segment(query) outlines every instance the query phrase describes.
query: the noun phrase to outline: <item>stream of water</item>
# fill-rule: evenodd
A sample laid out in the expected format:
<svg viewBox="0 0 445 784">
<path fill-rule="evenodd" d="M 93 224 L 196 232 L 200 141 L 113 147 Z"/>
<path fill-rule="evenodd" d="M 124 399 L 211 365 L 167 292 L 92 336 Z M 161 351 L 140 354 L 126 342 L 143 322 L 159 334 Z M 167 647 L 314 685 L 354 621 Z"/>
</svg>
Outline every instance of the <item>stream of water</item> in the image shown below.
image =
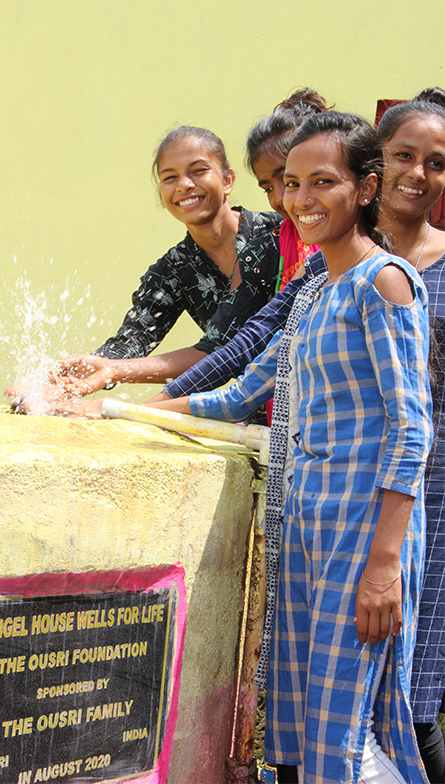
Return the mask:
<svg viewBox="0 0 445 784">
<path fill-rule="evenodd" d="M 0 299 L 0 348 L 2 360 L 2 375 L 3 387 L 18 385 L 24 390 L 32 415 L 49 413 L 44 395 L 50 370 L 57 366 L 57 360 L 77 353 L 85 353 L 85 347 L 76 343 L 76 329 L 80 324 L 83 336 L 88 335 L 86 345 L 96 347 L 103 341 L 95 336 L 96 328 L 102 327 L 107 316 L 103 303 L 93 302 L 90 285 L 86 285 L 82 290 L 76 279 L 76 272 L 66 278 L 63 284 L 50 283 L 43 289 L 35 284 L 25 269 L 21 268 L 14 257 L 14 262 L 17 272 L 13 282 L 0 278 L 0 286 L 3 290 Z M 141 403 L 153 394 L 150 387 L 132 385 L 131 395 L 128 387 L 119 388 L 118 398 Z"/>
</svg>

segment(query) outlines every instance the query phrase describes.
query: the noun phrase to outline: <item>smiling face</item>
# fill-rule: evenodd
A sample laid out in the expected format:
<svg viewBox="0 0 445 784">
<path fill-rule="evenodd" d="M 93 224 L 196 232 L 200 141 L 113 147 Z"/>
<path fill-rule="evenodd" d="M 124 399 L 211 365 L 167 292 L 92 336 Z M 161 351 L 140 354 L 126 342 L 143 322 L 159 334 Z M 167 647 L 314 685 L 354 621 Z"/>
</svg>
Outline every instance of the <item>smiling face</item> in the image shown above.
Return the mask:
<svg viewBox="0 0 445 784">
<path fill-rule="evenodd" d="M 420 217 L 430 210 L 439 198 L 445 186 L 445 123 L 438 117 L 421 114 L 409 118 L 401 124 L 390 140 L 384 143 L 384 173 L 382 201 L 383 209 L 390 209 L 393 215 L 403 217 Z"/>
<path fill-rule="evenodd" d="M 285 189 L 283 179 L 283 174 L 285 169 L 286 161 L 285 157 L 278 157 L 269 153 L 263 153 L 258 156 L 252 165 L 253 170 L 259 186 L 264 190 L 267 195 L 271 208 L 276 211 L 285 218 L 289 217 L 283 205 L 283 200 Z"/>
<path fill-rule="evenodd" d="M 302 239 L 308 244 L 318 244 L 322 249 L 337 245 L 351 237 L 360 219 L 363 206 L 374 197 L 378 178 L 372 174 L 360 181 L 348 168 L 340 141 L 334 134 L 322 133 L 309 139 L 292 148 L 288 156 L 283 180 L 285 184 L 284 207 L 295 224 Z"/>
<path fill-rule="evenodd" d="M 159 189 L 162 202 L 168 211 L 181 222 L 190 225 L 201 225 L 211 221 L 218 215 L 233 187 L 236 173 L 231 169 L 224 173 L 219 159 L 207 149 L 205 144 L 191 136 L 169 145 L 163 153 L 159 161 Z"/>
</svg>

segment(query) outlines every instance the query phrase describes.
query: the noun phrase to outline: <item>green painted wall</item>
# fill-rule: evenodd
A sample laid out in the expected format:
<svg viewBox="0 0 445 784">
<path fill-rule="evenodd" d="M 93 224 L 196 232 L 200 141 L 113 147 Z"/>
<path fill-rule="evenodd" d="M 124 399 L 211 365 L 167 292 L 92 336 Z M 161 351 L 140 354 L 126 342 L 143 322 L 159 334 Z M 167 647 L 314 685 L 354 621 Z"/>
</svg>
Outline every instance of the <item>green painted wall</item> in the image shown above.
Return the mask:
<svg viewBox="0 0 445 784">
<path fill-rule="evenodd" d="M 247 129 L 297 86 L 312 85 L 341 110 L 352 110 L 373 118 L 377 98 L 408 98 L 427 85 L 445 86 L 444 52 L 445 32 L 445 0 L 204 0 L 0 0 L 0 332 L 3 387 L 13 380 L 18 354 L 29 350 L 28 342 L 55 355 L 93 349 L 119 325 L 140 275 L 163 251 L 182 238 L 183 228 L 159 207 L 150 174 L 152 149 L 175 122 L 207 126 L 223 138 L 238 176 L 232 200 L 252 208 L 266 208 L 266 200 L 243 167 L 243 144 Z M 199 332 L 186 318 L 162 346 L 169 350 L 194 341 Z M 42 313 L 38 293 L 44 290 L 47 309 Z M 141 401 L 147 397 L 146 389 L 131 388 Z"/>
</svg>

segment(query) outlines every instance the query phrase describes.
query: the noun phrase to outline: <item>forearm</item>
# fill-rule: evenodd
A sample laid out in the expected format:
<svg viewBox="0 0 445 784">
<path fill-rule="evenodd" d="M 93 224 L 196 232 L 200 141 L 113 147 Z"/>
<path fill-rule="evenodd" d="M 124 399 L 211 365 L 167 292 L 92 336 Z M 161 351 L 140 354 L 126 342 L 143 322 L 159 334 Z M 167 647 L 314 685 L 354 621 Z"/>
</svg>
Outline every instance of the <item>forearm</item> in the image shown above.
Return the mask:
<svg viewBox="0 0 445 784">
<path fill-rule="evenodd" d="M 396 491 L 385 489 L 380 513 L 371 545 L 367 563 L 358 584 L 355 609 L 358 639 L 363 644 L 368 641 L 372 644 L 385 640 L 391 632 L 394 636 L 401 630 L 403 619 L 402 596 L 402 582 L 400 578 L 400 553 L 415 498 Z"/>
<path fill-rule="evenodd" d="M 149 400 L 144 403 L 145 406 L 171 411 L 183 414 L 192 414 L 189 403 L 189 396 L 179 398 L 163 400 L 158 400 L 159 395 Z"/>
<path fill-rule="evenodd" d="M 193 347 L 186 348 L 156 356 L 144 357 L 135 359 L 107 360 L 107 365 L 109 369 L 110 383 L 164 383 L 180 375 L 193 365 L 205 357 L 204 353 Z"/>
<path fill-rule="evenodd" d="M 177 378 L 165 387 L 166 394 L 171 398 L 179 397 L 196 392 L 203 392 L 217 388 L 243 373 L 247 365 L 251 362 L 264 350 L 275 333 L 284 326 L 290 312 L 296 293 L 301 285 L 291 281 L 283 291 L 278 294 L 258 313 L 247 321 L 244 326 L 232 340 L 220 349 L 205 357 L 199 364 L 195 365 L 182 376 Z"/>
<path fill-rule="evenodd" d="M 372 542 L 365 571 L 366 577 L 377 582 L 385 582 L 394 578 L 400 569 L 400 553 L 415 498 L 391 489 L 384 489 L 381 510 Z"/>
<path fill-rule="evenodd" d="M 207 356 L 205 360 L 182 377 L 167 385 L 165 392 L 171 398 L 178 397 L 197 392 L 203 392 L 220 386 L 241 374 L 249 363 L 253 361 L 266 347 L 273 335 L 285 326 L 294 302 L 300 291 L 311 278 L 325 273 L 326 268 L 323 256 L 320 251 L 312 256 L 308 268 L 303 277 L 293 280 L 255 315 L 246 321 L 243 327 L 231 341 L 217 351 Z"/>
</svg>

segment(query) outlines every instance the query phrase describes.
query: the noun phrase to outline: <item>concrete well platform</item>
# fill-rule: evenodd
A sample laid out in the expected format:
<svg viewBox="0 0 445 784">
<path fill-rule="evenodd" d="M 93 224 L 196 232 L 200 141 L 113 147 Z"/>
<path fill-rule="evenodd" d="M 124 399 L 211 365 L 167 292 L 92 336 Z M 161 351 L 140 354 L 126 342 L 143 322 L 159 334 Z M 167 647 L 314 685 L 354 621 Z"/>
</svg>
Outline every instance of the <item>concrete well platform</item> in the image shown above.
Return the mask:
<svg viewBox="0 0 445 784">
<path fill-rule="evenodd" d="M 223 445 L 212 448 L 155 427 L 120 421 L 93 421 L 0 414 L 1 539 L 0 558 L 0 589 L 3 595 L 22 594 L 20 587 L 40 575 L 38 596 L 52 596 L 59 575 L 81 575 L 98 575 L 127 574 L 178 566 L 183 586 L 179 592 L 176 635 L 169 654 L 176 660 L 168 686 L 168 725 L 158 763 L 138 777 L 145 781 L 174 784 L 225 784 L 225 762 L 230 750 L 236 682 L 241 612 L 243 607 L 247 544 L 250 529 L 254 474 L 253 462 L 245 450 Z M 69 772 L 65 779 L 53 765 L 50 780 L 70 781 Z M 0 784 L 9 784 L 7 768 L 0 768 Z M 30 784 L 36 780 L 36 771 L 28 764 Z M 75 772 L 72 781 L 83 779 Z"/>
</svg>

